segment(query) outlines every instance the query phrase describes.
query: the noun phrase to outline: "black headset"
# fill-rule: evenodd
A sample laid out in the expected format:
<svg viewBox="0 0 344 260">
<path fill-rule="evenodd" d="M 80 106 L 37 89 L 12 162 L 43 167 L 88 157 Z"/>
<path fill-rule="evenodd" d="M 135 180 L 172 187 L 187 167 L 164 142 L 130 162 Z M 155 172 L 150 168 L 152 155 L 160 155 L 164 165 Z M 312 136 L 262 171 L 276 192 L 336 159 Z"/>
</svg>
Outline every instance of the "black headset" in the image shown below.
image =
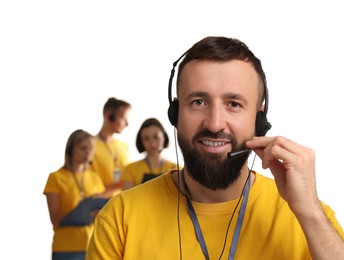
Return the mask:
<svg viewBox="0 0 344 260">
<path fill-rule="evenodd" d="M 116 118 L 115 114 L 113 113 L 109 115 L 108 118 L 110 122 L 114 122 Z"/>
<path fill-rule="evenodd" d="M 173 63 L 173 65 L 170 76 L 168 86 L 168 101 L 169 99 L 168 117 L 170 122 L 173 126 L 177 127 L 179 107 L 179 104 L 177 99 L 172 100 L 172 86 L 175 70 L 176 67 L 178 63 L 187 53 L 186 51 L 182 56 Z M 263 82 L 264 88 L 264 95 L 265 103 L 264 110 L 262 111 L 258 111 L 256 117 L 255 126 L 256 136 L 265 136 L 268 130 L 270 130 L 272 126 L 271 125 L 268 121 L 267 118 L 268 106 L 269 100 L 268 89 L 265 81 Z"/>
</svg>

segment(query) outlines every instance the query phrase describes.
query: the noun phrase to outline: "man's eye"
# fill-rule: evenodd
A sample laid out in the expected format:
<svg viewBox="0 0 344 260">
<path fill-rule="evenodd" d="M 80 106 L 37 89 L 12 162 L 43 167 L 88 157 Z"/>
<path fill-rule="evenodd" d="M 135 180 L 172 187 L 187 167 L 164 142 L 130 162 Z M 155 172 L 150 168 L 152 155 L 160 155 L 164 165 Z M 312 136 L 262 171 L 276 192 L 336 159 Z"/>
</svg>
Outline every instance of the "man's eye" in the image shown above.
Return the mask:
<svg viewBox="0 0 344 260">
<path fill-rule="evenodd" d="M 236 107 L 240 107 L 240 104 L 234 101 L 233 101 L 229 103 L 229 106 L 236 108 Z"/>
<path fill-rule="evenodd" d="M 200 105 L 204 104 L 203 100 L 199 99 L 195 100 L 191 102 L 196 105 Z"/>
</svg>

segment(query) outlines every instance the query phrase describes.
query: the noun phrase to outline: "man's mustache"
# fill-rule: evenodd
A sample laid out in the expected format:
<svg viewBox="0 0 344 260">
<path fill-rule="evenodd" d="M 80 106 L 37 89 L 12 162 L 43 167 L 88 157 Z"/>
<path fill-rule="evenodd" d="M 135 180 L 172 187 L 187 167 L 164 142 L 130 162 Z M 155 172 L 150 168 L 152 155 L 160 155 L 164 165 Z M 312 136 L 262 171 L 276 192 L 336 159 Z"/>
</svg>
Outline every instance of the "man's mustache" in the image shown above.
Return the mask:
<svg viewBox="0 0 344 260">
<path fill-rule="evenodd" d="M 226 140 L 230 142 L 231 142 L 236 139 L 229 133 L 223 132 L 225 131 L 220 131 L 215 133 L 210 131 L 206 129 L 204 129 L 196 134 L 193 138 L 194 141 L 198 139 L 203 138 L 219 139 Z"/>
</svg>

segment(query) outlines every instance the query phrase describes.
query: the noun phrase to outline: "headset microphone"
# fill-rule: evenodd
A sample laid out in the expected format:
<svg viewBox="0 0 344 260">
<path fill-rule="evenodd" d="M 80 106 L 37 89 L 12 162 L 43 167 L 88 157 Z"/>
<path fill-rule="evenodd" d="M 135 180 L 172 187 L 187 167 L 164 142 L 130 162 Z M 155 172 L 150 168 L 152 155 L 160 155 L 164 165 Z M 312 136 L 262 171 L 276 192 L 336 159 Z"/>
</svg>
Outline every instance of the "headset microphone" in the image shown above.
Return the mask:
<svg viewBox="0 0 344 260">
<path fill-rule="evenodd" d="M 251 151 L 251 149 L 245 149 L 243 150 L 236 151 L 234 152 L 230 152 L 227 154 L 227 158 L 230 160 L 232 160 L 243 155 L 247 153 L 250 153 Z"/>
</svg>

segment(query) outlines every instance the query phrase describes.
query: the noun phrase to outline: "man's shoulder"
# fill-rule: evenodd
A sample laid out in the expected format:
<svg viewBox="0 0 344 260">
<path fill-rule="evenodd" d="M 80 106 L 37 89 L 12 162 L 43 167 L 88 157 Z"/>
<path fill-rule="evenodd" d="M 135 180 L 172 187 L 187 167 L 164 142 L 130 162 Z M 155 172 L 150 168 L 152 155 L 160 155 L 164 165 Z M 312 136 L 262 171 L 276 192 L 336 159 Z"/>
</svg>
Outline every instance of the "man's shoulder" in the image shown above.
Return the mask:
<svg viewBox="0 0 344 260">
<path fill-rule="evenodd" d="M 254 193 L 260 196 L 265 195 L 274 197 L 278 198 L 280 197 L 279 195 L 275 181 L 272 177 L 255 172 L 254 171 L 255 176 L 256 176 L 254 184 L 252 189 L 253 193 Z"/>
<path fill-rule="evenodd" d="M 155 196 L 160 196 L 164 193 L 166 193 L 171 185 L 171 177 L 169 173 L 165 173 L 163 174 L 158 176 L 144 183 L 138 185 L 134 187 L 127 190 L 123 191 L 118 195 L 123 195 L 123 198 L 127 197 L 136 197 L 141 198 Z"/>
<path fill-rule="evenodd" d="M 117 138 L 113 138 L 112 142 L 117 148 L 122 149 L 128 149 L 128 145 L 124 140 Z"/>
</svg>

